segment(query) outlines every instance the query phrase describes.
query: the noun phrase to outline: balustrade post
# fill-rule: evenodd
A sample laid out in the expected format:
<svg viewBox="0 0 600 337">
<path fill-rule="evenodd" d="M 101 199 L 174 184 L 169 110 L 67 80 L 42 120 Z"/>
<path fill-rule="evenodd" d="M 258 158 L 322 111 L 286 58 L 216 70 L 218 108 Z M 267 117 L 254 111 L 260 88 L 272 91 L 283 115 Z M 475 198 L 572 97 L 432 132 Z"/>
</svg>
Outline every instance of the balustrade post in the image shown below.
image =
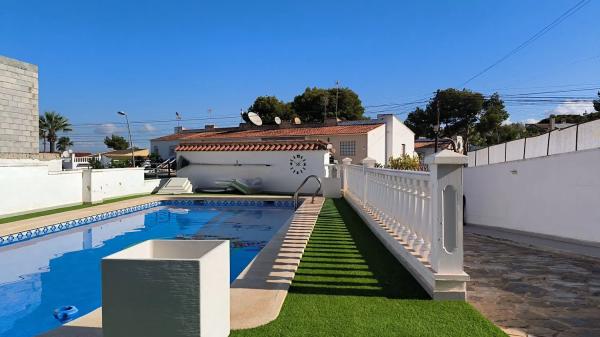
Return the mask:
<svg viewBox="0 0 600 337">
<path fill-rule="evenodd" d="M 348 166 L 351 164 L 352 160 L 351 158 L 346 158 L 342 159 L 342 189 L 344 193 L 347 191 L 348 187 Z"/>
<path fill-rule="evenodd" d="M 363 198 L 362 202 L 364 207 L 367 207 L 368 201 L 368 185 L 369 187 L 367 169 L 370 168 L 374 168 L 376 161 L 377 160 L 367 157 L 362 160 L 363 168 L 364 183 L 363 192 Z"/>
<path fill-rule="evenodd" d="M 425 158 L 425 163 L 429 165 L 431 174 L 430 178 L 432 223 L 431 240 L 430 261 L 432 268 L 436 273 L 445 274 L 464 274 L 463 266 L 463 166 L 468 163 L 468 157 L 448 150 L 444 150 Z"/>
</svg>

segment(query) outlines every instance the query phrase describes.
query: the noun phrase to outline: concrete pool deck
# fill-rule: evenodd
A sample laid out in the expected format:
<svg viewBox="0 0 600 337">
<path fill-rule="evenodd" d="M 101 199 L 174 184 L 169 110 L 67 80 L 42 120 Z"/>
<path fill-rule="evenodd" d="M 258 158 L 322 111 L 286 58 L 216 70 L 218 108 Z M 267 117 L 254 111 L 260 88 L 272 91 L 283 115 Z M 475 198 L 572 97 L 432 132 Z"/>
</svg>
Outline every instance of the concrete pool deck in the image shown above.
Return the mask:
<svg viewBox="0 0 600 337">
<path fill-rule="evenodd" d="M 318 196 L 312 204 L 309 198 L 300 198 L 304 201 L 291 218 L 273 237 L 269 242 L 231 285 L 231 329 L 244 329 L 263 325 L 277 318 L 281 309 L 305 248 L 325 199 Z M 290 196 L 270 195 L 240 196 L 236 195 L 208 196 L 192 195 L 152 195 L 92 207 L 7 223 L 2 226 L 2 235 L 14 233 L 41 227 L 50 224 L 161 200 L 184 199 L 237 199 L 270 200 L 290 199 Z M 102 309 L 98 308 L 90 313 L 49 332 L 39 335 L 45 337 L 102 337 Z"/>
</svg>

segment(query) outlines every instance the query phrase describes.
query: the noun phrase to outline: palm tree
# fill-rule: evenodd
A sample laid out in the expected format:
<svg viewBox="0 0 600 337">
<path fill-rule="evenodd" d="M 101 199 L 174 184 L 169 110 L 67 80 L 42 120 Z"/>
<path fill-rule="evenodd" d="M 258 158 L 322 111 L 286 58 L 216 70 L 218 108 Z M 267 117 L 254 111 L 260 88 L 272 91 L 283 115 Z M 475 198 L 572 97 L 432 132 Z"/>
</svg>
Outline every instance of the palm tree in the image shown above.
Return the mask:
<svg viewBox="0 0 600 337">
<path fill-rule="evenodd" d="M 39 137 L 43 142 L 43 152 L 46 152 L 46 131 L 45 127 L 42 123 L 42 118 L 40 115 L 39 130 Z"/>
<path fill-rule="evenodd" d="M 69 139 L 71 138 L 67 137 L 63 136 L 64 137 L 60 137 L 57 141 L 57 147 L 59 151 L 67 151 L 69 147 L 73 146 L 75 144 Z"/>
<path fill-rule="evenodd" d="M 67 118 L 54 111 L 46 111 L 43 116 L 40 116 L 40 128 L 46 131 L 46 138 L 50 145 L 50 152 L 55 152 L 55 146 L 57 139 L 57 132 L 62 131 L 72 131 L 71 126 Z"/>
</svg>

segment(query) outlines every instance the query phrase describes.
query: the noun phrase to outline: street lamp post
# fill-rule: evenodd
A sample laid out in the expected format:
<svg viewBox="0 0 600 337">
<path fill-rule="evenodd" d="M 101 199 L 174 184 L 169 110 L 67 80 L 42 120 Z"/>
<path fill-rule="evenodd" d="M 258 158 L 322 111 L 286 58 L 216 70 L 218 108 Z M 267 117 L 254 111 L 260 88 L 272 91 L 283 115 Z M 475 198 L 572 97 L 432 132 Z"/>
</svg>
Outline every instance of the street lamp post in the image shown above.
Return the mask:
<svg viewBox="0 0 600 337">
<path fill-rule="evenodd" d="M 128 116 L 125 112 L 121 111 L 116 112 L 121 116 L 125 116 L 127 125 L 129 138 L 129 142 L 131 149 L 132 163 L 132 167 L 135 167 L 135 162 L 134 149 L 131 136 L 130 125 L 128 120 Z"/>
</svg>

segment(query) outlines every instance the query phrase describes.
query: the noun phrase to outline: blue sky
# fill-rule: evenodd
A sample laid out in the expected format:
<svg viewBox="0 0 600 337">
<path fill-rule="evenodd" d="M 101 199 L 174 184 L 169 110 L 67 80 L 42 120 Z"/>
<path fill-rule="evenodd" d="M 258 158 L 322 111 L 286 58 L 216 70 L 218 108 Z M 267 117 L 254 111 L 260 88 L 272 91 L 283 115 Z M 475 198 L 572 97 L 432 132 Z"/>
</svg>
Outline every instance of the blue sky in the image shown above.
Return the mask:
<svg viewBox="0 0 600 337">
<path fill-rule="evenodd" d="M 429 96 L 438 88 L 456 87 L 527 39 L 575 4 L 577 0 L 543 1 L 531 0 L 488 1 L 114 1 L 52 1 L 0 0 L 0 54 L 40 65 L 40 111 L 56 110 L 70 118 L 75 130 L 70 134 L 78 150 L 100 150 L 102 135 L 113 132 L 125 134 L 117 110 L 127 110 L 134 123 L 134 141 L 137 146 L 148 146 L 148 139 L 173 131 L 175 110 L 181 112 L 185 119 L 206 118 L 209 107 L 216 125 L 229 125 L 239 122 L 239 108 L 247 108 L 258 95 L 274 95 L 288 101 L 309 86 L 332 87 L 336 81 L 355 90 L 366 106 L 407 102 Z M 466 86 L 487 93 L 497 90 L 502 94 L 578 88 L 600 87 L 600 1 L 592 0 L 589 4 L 529 46 Z M 560 106 L 550 104 L 532 106 L 508 105 L 512 121 L 544 118 L 549 112 L 583 112 L 586 106 Z M 203 126 L 203 119 L 181 122 L 186 128 Z M 412 106 L 393 111 L 403 117 Z M 593 96 L 595 91 L 576 92 L 580 96 Z"/>
</svg>

